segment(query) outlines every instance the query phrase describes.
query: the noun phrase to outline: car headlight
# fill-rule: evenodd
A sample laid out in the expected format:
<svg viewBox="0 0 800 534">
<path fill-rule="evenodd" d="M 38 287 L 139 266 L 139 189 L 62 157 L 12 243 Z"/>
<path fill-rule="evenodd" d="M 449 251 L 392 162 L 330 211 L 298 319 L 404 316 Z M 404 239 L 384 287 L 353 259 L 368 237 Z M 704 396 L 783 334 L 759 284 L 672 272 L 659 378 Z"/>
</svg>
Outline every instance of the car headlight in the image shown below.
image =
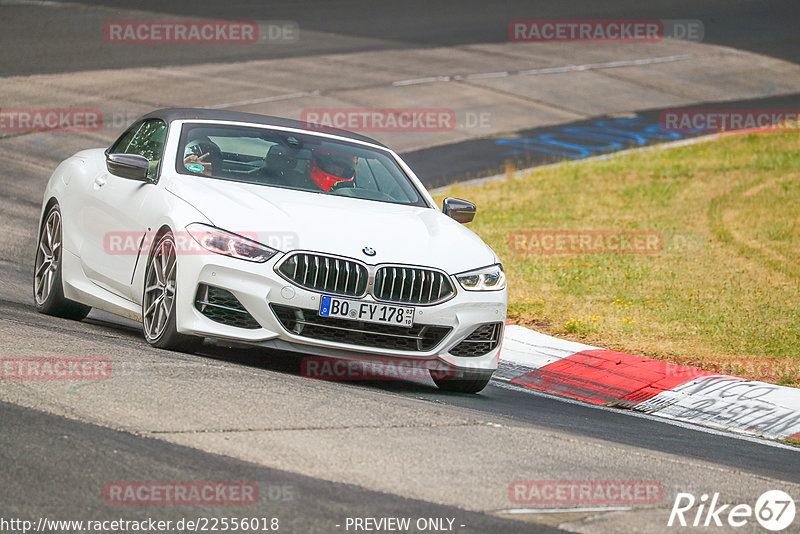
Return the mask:
<svg viewBox="0 0 800 534">
<path fill-rule="evenodd" d="M 482 291 L 501 290 L 506 287 L 506 278 L 501 263 L 490 266 L 463 273 L 457 274 L 456 278 L 461 286 L 466 290 L 471 291 Z"/>
<path fill-rule="evenodd" d="M 212 252 L 248 261 L 262 263 L 267 261 L 275 255 L 278 251 L 252 240 L 233 233 L 222 230 L 218 228 L 199 223 L 192 223 L 186 227 L 187 232 L 201 247 Z"/>
</svg>

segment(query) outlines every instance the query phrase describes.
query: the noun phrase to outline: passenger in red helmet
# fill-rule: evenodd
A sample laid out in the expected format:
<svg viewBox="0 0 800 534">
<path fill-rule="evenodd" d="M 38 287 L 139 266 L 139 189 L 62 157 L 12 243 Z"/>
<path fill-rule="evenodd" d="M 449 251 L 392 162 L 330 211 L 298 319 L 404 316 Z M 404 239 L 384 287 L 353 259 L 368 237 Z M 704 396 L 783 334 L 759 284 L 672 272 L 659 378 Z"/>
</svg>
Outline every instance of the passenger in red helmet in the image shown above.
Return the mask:
<svg viewBox="0 0 800 534">
<path fill-rule="evenodd" d="M 353 182 L 355 175 L 355 166 L 357 161 L 355 156 L 348 156 L 332 150 L 318 148 L 313 151 L 310 166 L 310 176 L 317 186 L 324 191 L 328 192 L 335 186 L 344 182 Z"/>
</svg>

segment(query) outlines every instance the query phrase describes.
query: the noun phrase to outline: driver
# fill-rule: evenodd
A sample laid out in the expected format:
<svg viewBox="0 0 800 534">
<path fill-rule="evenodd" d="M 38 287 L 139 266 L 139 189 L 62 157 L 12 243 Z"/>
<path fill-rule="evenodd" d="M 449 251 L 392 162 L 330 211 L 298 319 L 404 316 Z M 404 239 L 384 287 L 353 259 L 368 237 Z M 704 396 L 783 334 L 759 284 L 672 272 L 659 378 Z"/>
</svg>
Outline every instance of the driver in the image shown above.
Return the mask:
<svg viewBox="0 0 800 534">
<path fill-rule="evenodd" d="M 219 146 L 204 135 L 197 135 L 193 136 L 190 132 L 189 139 L 184 150 L 184 165 L 189 170 L 207 176 L 211 176 L 213 172 L 221 170 L 223 159 L 222 152 Z"/>
<path fill-rule="evenodd" d="M 334 188 L 343 187 L 354 187 L 356 157 L 343 154 L 333 150 L 318 148 L 313 151 L 310 163 L 310 176 L 314 183 L 322 190 L 327 192 Z"/>
</svg>

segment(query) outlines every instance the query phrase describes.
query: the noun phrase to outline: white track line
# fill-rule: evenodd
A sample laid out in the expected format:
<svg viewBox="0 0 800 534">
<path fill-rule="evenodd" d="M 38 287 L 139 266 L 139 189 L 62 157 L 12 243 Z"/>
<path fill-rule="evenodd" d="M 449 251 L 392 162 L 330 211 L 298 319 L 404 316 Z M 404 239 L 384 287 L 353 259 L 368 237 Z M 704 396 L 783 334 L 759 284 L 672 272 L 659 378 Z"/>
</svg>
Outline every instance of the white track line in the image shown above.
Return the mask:
<svg viewBox="0 0 800 534">
<path fill-rule="evenodd" d="M 224 109 L 234 107 L 263 103 L 287 100 L 306 97 L 309 96 L 317 96 L 321 93 L 317 90 L 316 90 L 309 92 L 301 92 L 278 95 L 248 100 L 239 101 L 206 106 L 205 109 Z"/>
<path fill-rule="evenodd" d="M 463 78 L 469 80 L 476 79 L 480 79 L 495 78 L 506 77 L 512 74 L 504 70 L 504 72 L 495 72 L 472 74 L 467 75 Z"/>
<path fill-rule="evenodd" d="M 433 76 L 432 77 L 428 77 L 406 80 L 392 82 L 392 86 L 403 86 L 420 84 L 425 83 L 444 82 L 451 81 L 451 76 Z"/>
<path fill-rule="evenodd" d="M 645 65 L 686 60 L 695 56 L 688 54 L 671 56 L 626 60 L 578 65 L 572 65 L 513 71 L 503 71 L 457 75 L 432 76 L 413 79 L 394 81 L 391 86 L 398 87 L 432 83 L 500 78 L 516 75 L 523 76 L 545 74 L 552 74 Z M 206 109 L 224 109 L 241 106 L 287 100 L 320 95 L 321 90 L 314 90 L 277 95 L 266 97 L 205 106 Z"/>
<path fill-rule="evenodd" d="M 46 0 L 0 0 L 0 6 L 28 6 L 51 7 L 63 7 L 66 5 L 76 5 L 72 3 L 65 3 Z"/>
<path fill-rule="evenodd" d="M 582 71 L 596 70 L 654 64 L 687 60 L 695 56 L 688 54 L 670 56 L 617 61 L 554 67 L 548 67 L 524 70 L 481 73 L 477 73 L 465 75 L 443 76 L 433 76 L 392 82 L 392 86 L 405 86 L 429 83 L 445 82 L 478 79 L 506 77 L 514 75 L 525 76 L 530 75 L 553 74 Z"/>
</svg>

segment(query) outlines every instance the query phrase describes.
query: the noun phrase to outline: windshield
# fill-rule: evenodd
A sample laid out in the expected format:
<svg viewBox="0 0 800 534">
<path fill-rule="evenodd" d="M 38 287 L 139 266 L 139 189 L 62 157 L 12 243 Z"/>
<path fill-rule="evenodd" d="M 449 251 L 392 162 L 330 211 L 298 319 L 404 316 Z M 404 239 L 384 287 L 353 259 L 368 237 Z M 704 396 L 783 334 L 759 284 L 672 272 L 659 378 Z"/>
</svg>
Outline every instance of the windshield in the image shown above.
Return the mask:
<svg viewBox="0 0 800 534">
<path fill-rule="evenodd" d="M 353 143 L 332 140 L 309 134 L 297 134 L 257 127 L 218 125 L 199 123 L 183 125 L 176 167 L 178 173 L 316 193 L 418 206 L 427 206 L 421 195 L 390 154 Z"/>
</svg>

